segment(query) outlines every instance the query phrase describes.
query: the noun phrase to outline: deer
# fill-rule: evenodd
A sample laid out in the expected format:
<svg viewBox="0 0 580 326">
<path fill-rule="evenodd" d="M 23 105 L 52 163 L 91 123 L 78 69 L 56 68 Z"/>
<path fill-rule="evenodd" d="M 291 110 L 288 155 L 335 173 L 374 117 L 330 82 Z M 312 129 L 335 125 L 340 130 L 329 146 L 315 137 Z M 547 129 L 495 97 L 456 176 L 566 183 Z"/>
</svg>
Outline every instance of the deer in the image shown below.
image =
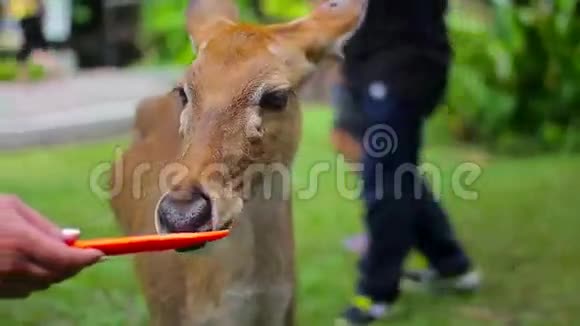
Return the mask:
<svg viewBox="0 0 580 326">
<path fill-rule="evenodd" d="M 282 171 L 290 172 L 301 138 L 302 115 L 297 92 L 322 60 L 337 53 L 361 23 L 367 5 L 365 0 L 331 0 L 319 2 L 308 16 L 291 22 L 262 25 L 240 22 L 235 4 L 225 0 L 194 0 L 189 3 L 186 15 L 188 33 L 198 56 L 187 68 L 177 87 L 165 94 L 148 98 L 138 106 L 134 127 L 134 140 L 114 165 L 122 167 L 111 172 L 111 182 L 122 182 L 118 192 L 111 195 L 111 206 L 122 231 L 128 235 L 231 230 L 228 237 L 198 250 L 184 253 L 170 252 L 139 254 L 134 259 L 135 272 L 148 307 L 151 325 L 235 325 L 270 326 L 294 324 L 296 279 L 292 213 L 292 195 Z"/>
</svg>

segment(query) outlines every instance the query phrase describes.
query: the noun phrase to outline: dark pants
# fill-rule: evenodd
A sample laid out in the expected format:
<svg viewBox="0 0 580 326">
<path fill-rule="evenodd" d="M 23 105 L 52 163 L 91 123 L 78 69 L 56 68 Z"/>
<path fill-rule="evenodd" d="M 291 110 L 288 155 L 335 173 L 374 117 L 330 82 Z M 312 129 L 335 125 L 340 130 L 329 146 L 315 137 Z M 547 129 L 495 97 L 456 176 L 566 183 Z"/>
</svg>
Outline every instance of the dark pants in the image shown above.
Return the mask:
<svg viewBox="0 0 580 326">
<path fill-rule="evenodd" d="M 17 55 L 17 60 L 20 62 L 25 62 L 30 56 L 32 52 L 36 49 L 47 49 L 47 42 L 44 36 L 42 26 L 42 16 L 38 15 L 25 18 L 20 21 L 20 24 L 23 32 L 24 40 L 23 44 L 20 50 Z"/>
<path fill-rule="evenodd" d="M 360 277 L 358 288 L 359 293 L 369 296 L 376 301 L 393 302 L 398 297 L 403 261 L 413 247 L 417 249 L 428 259 L 431 266 L 443 276 L 454 276 L 466 272 L 470 267 L 470 262 L 455 238 L 446 214 L 431 193 L 417 169 L 425 119 L 437 104 L 445 88 L 445 77 L 441 76 L 440 80 L 435 79 L 430 83 L 424 83 L 432 86 L 416 91 L 420 96 L 415 97 L 399 96 L 395 91 L 391 91 L 387 82 L 374 82 L 354 93 L 367 117 L 370 126 L 363 140 L 364 150 L 364 191 L 363 195 L 366 206 L 366 224 L 369 234 L 369 249 L 360 262 Z"/>
</svg>

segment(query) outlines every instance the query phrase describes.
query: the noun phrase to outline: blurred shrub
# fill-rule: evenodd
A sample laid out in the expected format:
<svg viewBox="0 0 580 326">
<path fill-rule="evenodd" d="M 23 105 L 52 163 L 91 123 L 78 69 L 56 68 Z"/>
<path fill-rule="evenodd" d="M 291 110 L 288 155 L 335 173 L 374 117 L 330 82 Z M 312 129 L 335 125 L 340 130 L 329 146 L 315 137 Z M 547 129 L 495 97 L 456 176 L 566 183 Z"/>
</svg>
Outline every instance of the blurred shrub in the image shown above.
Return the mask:
<svg viewBox="0 0 580 326">
<path fill-rule="evenodd" d="M 495 19 L 491 29 L 481 21 L 463 19 L 457 16 L 450 18 L 450 28 L 456 54 L 455 65 L 452 71 L 448 103 L 452 113 L 452 127 L 456 136 L 464 140 L 483 142 L 498 150 L 513 153 L 528 153 L 543 150 L 557 150 L 580 151 L 580 16 L 578 0 L 539 0 L 516 4 L 508 0 L 494 0 Z"/>
<path fill-rule="evenodd" d="M 143 0 L 143 11 L 142 42 L 149 60 L 157 64 L 186 64 L 191 62 L 194 56 L 189 38 L 185 28 L 185 16 L 188 0 Z M 260 18 L 274 17 L 287 18 L 302 15 L 307 9 L 306 0 L 237 0 L 241 16 L 244 21 L 254 21 Z"/>
<path fill-rule="evenodd" d="M 309 5 L 307 0 L 262 0 L 262 5 L 264 13 L 269 16 L 282 18 L 286 19 L 290 19 L 306 15 L 309 11 Z"/>
<path fill-rule="evenodd" d="M 188 0 L 146 0 L 143 2 L 142 13 L 143 20 L 142 33 L 143 45 L 148 59 L 158 64 L 186 64 L 191 62 L 194 57 L 191 44 L 185 28 L 185 13 Z"/>
</svg>

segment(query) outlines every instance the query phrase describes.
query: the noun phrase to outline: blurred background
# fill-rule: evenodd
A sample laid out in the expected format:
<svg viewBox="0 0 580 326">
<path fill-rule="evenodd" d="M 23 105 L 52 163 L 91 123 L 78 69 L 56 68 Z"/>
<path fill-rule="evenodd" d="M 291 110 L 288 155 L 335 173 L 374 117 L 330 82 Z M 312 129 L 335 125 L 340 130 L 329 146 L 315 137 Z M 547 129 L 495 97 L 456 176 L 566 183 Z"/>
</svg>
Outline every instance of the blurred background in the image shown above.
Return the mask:
<svg viewBox="0 0 580 326">
<path fill-rule="evenodd" d="M 454 0 L 447 19 L 455 55 L 448 94 L 439 112 L 430 123 L 424 160 L 442 168 L 445 178 L 442 199 L 449 208 L 461 236 L 487 278 L 482 293 L 471 298 L 441 298 L 422 293 L 405 293 L 400 314 L 390 325 L 576 325 L 580 319 L 580 241 L 576 240 L 580 224 L 580 153 L 580 1 L 574 0 Z M 163 93 L 173 87 L 183 70 L 195 57 L 184 27 L 185 0 L 45 0 L 44 30 L 54 64 L 30 61 L 28 81 L 19 80 L 15 55 L 23 39 L 17 21 L 3 9 L 0 26 L 0 192 L 16 194 L 62 225 L 82 228 L 86 238 L 119 234 L 107 203 L 91 192 L 91 178 L 91 171 L 115 158 L 115 148 L 125 148 L 135 106 L 144 97 Z M 314 199 L 294 203 L 299 267 L 299 325 L 330 325 L 353 290 L 356 257 L 341 248 L 344 237 L 361 230 L 359 202 L 342 199 L 337 190 L 335 173 L 322 176 L 320 189 Z M 120 258 L 101 264 L 72 281 L 21 302 L 0 302 L 1 325 L 143 325 L 148 318 L 127 258 Z M 336 162 L 329 140 L 333 114 L 328 95 L 336 77 L 337 65 L 328 63 L 304 89 L 305 123 L 303 143 L 295 168 L 295 189 L 307 186 L 309 166 L 322 160 Z M 273 22 L 296 18 L 308 12 L 307 0 L 238 0 L 244 21 Z M 479 193 L 478 200 L 467 201 L 452 195 L 451 172 L 465 161 L 482 167 L 483 175 L 468 187 Z M 423 265 L 423 260 L 414 256 L 408 264 Z M 5 9 L 9 0 L 0 0 Z"/>
</svg>

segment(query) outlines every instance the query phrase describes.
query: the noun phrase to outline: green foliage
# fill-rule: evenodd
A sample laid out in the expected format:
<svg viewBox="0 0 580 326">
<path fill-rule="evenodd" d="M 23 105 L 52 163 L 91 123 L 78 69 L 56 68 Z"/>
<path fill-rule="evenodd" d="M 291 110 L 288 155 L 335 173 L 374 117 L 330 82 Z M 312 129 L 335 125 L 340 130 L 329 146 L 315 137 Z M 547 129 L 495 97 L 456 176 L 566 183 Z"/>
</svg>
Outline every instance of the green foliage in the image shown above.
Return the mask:
<svg viewBox="0 0 580 326">
<path fill-rule="evenodd" d="M 191 62 L 194 57 L 191 44 L 185 28 L 185 14 L 188 0 L 145 0 L 143 4 L 143 11 L 142 42 L 150 60 L 159 64 L 186 64 Z M 250 0 L 237 0 L 237 4 L 240 11 L 241 19 L 245 21 L 257 21 L 260 12 L 269 17 L 287 19 L 300 16 L 308 12 L 308 5 L 306 0 L 264 0 L 260 1 Z M 256 9 L 257 3 L 261 3 L 260 7 Z"/>
<path fill-rule="evenodd" d="M 483 141 L 499 150 L 525 152 L 544 150 L 580 150 L 577 134 L 580 127 L 580 16 L 578 0 L 533 1 L 517 5 L 508 0 L 494 0 L 495 21 L 491 30 L 483 23 L 462 20 L 457 17 L 449 19 L 456 53 L 456 63 L 451 76 L 452 80 L 448 103 L 453 110 L 458 135 L 464 139 Z"/>
<path fill-rule="evenodd" d="M 144 46 L 150 59 L 157 63 L 162 63 L 185 64 L 190 63 L 194 57 L 191 44 L 185 26 L 185 14 L 188 0 L 146 0 L 143 5 L 143 32 L 142 34 Z"/>
<path fill-rule="evenodd" d="M 262 1 L 263 5 L 264 11 L 267 15 L 277 17 L 286 18 L 286 19 L 299 17 L 307 14 L 309 10 L 309 6 L 307 0 L 268 0 L 266 1 Z"/>
<path fill-rule="evenodd" d="M 93 14 L 90 7 L 85 3 L 77 1 L 78 2 L 75 2 L 73 7 L 72 18 L 74 23 L 80 25 L 84 24 L 88 22 L 92 19 Z"/>
</svg>

